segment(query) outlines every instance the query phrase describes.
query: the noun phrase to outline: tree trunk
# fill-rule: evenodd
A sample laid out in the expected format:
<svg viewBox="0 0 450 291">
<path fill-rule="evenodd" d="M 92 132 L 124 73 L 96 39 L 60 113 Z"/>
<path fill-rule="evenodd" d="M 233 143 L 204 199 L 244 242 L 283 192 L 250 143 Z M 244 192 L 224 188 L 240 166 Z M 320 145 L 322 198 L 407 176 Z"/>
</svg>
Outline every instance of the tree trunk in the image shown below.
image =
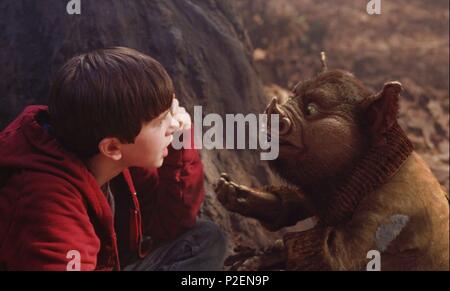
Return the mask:
<svg viewBox="0 0 450 291">
<path fill-rule="evenodd" d="M 27 104 L 47 104 L 50 77 L 65 61 L 73 55 L 108 46 L 124 46 L 134 48 L 150 55 L 162 63 L 173 79 L 180 102 L 192 113 L 194 105 L 202 105 L 204 114 L 214 112 L 223 116 L 227 113 L 261 113 L 266 102 L 261 82 L 254 69 L 251 58 L 252 48 L 249 40 L 232 6 L 231 1 L 209 0 L 200 1 L 168 0 L 163 1 L 149 0 L 122 1 L 118 0 L 81 1 L 81 15 L 68 15 L 66 11 L 67 1 L 55 0 L 2 0 L 0 4 L 0 65 L 0 129 L 5 127 Z M 254 151 L 212 150 L 201 150 L 205 168 L 207 195 L 201 214 L 211 218 L 229 232 L 232 246 L 239 241 L 252 246 L 266 246 L 274 236 L 263 230 L 256 221 L 228 213 L 218 204 L 211 186 L 219 177 L 220 172 L 226 171 L 238 182 L 254 186 L 271 182 L 273 178 L 265 163 L 259 160 L 259 154 Z"/>
</svg>

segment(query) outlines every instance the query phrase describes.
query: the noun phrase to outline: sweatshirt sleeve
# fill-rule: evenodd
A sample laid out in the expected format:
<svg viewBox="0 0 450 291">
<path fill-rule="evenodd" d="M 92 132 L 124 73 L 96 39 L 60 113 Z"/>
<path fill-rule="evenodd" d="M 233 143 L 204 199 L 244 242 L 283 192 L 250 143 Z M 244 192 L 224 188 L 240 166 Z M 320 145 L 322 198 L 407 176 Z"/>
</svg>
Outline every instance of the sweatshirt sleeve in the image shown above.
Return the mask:
<svg viewBox="0 0 450 291">
<path fill-rule="evenodd" d="M 47 183 L 45 177 L 41 179 L 37 177 L 32 181 L 24 180 L 21 197 L 14 214 L 13 224 L 5 242 L 2 247 L 9 255 L 7 269 L 12 270 L 53 271 L 80 270 L 87 271 L 96 269 L 97 257 L 100 247 L 100 242 L 91 223 L 84 203 L 75 190 L 63 185 L 57 187 L 53 184 Z"/>
<path fill-rule="evenodd" d="M 172 239 L 190 228 L 194 226 L 198 214 L 205 195 L 204 184 L 203 166 L 198 152 L 194 149 L 187 149 L 175 150 L 170 147 L 169 154 L 165 159 L 161 168 L 151 170 L 137 169 L 132 169 L 133 176 L 140 198 L 142 213 L 144 235 L 149 235 L 157 243 Z"/>
</svg>

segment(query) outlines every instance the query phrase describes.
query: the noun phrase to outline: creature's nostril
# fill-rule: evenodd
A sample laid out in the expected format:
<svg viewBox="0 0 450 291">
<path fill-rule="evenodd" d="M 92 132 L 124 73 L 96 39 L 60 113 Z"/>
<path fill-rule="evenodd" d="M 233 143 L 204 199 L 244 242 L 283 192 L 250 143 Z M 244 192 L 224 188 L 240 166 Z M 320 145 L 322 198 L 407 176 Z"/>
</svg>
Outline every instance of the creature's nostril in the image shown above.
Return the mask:
<svg viewBox="0 0 450 291">
<path fill-rule="evenodd" d="M 282 136 L 288 134 L 291 128 L 291 121 L 287 117 L 283 117 L 280 122 L 279 134 Z"/>
<path fill-rule="evenodd" d="M 266 109 L 265 112 L 267 115 L 276 114 L 280 115 L 279 131 L 279 135 L 284 135 L 288 134 L 291 128 L 291 122 L 284 112 L 284 110 L 279 106 L 277 101 L 277 97 L 274 97 L 269 104 Z M 268 128 L 271 128 L 271 119 L 269 115 L 268 120 Z"/>
<path fill-rule="evenodd" d="M 284 115 L 284 112 L 278 104 L 275 104 L 274 111 L 274 113 L 282 115 Z"/>
<path fill-rule="evenodd" d="M 269 104 L 266 108 L 265 113 L 269 115 L 272 114 L 278 114 L 282 116 L 280 117 L 284 117 L 285 115 L 283 110 L 279 104 L 278 103 L 277 97 L 273 97 L 273 98 Z"/>
<path fill-rule="evenodd" d="M 277 97 L 273 97 L 271 101 L 267 107 L 266 108 L 265 113 L 268 114 L 272 114 L 274 110 L 274 107 L 277 103 Z"/>
</svg>

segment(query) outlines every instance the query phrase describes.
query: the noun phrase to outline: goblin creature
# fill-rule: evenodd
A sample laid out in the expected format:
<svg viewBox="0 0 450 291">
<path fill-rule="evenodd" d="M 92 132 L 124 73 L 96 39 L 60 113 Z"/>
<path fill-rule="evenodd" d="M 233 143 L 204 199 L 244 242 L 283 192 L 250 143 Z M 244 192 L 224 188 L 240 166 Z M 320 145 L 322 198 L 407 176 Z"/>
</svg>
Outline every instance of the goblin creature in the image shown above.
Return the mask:
<svg viewBox="0 0 450 291">
<path fill-rule="evenodd" d="M 325 70 L 313 78 L 300 83 L 293 89 L 292 96 L 283 104 L 279 104 L 275 97 L 266 108 L 266 114 L 279 114 L 279 157 L 269 164 L 290 186 L 268 186 L 261 189 L 253 189 L 232 181 L 227 174 L 221 176 L 215 187 L 218 199 L 226 209 L 259 220 L 264 227 L 273 231 L 313 216 L 318 218 L 318 223 L 310 230 L 287 233 L 282 240 L 282 244 L 270 250 L 254 253 L 232 263 L 257 270 L 276 268 L 291 270 L 366 270 L 369 260 L 367 255 L 374 251 L 380 255 L 380 270 L 449 270 L 449 209 L 448 196 L 423 160 L 414 150 L 412 144 L 397 122 L 402 85 L 398 82 L 389 82 L 377 93 L 372 93 L 351 73 L 339 70 Z"/>
</svg>

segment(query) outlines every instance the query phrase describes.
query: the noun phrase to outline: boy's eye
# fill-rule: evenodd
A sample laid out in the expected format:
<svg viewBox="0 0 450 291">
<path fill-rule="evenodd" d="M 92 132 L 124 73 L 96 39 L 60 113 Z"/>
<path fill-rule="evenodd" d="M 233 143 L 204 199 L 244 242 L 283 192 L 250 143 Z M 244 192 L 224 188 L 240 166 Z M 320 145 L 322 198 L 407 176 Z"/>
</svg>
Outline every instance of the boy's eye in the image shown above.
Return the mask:
<svg viewBox="0 0 450 291">
<path fill-rule="evenodd" d="M 306 107 L 306 108 L 305 112 L 307 116 L 311 116 L 316 114 L 318 113 L 318 109 L 316 104 L 312 103 L 309 103 Z"/>
</svg>

